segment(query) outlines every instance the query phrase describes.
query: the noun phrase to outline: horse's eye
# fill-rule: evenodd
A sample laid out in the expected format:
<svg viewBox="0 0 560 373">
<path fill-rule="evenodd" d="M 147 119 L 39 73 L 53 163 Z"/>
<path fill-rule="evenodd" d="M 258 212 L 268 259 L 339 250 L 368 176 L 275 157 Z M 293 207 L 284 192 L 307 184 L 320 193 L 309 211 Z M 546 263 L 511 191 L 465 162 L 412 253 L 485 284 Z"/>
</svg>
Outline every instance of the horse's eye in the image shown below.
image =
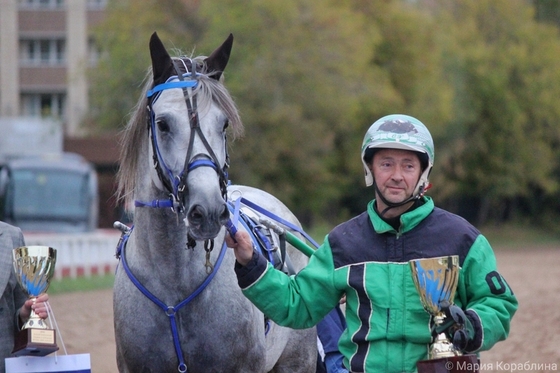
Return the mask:
<svg viewBox="0 0 560 373">
<path fill-rule="evenodd" d="M 156 123 L 158 127 L 159 131 L 164 132 L 169 132 L 170 128 L 168 124 L 165 120 L 157 120 Z"/>
<path fill-rule="evenodd" d="M 225 131 L 229 126 L 229 121 L 227 118 L 226 120 L 223 127 L 223 131 Z"/>
</svg>

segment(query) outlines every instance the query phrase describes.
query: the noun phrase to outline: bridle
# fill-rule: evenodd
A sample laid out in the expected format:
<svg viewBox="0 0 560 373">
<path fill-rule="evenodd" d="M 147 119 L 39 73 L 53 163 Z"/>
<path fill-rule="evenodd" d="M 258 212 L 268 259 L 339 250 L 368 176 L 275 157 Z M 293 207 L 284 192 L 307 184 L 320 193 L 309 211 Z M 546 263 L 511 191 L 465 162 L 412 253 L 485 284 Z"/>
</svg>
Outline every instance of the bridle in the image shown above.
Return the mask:
<svg viewBox="0 0 560 373">
<path fill-rule="evenodd" d="M 200 124 L 198 113 L 197 96 L 194 90 L 199 85 L 199 77 L 206 75 L 196 72 L 196 62 L 189 60 L 191 67 L 191 72 L 188 71 L 187 65 L 184 60 L 180 59 L 187 73 L 181 74 L 175 59 L 173 63 L 177 75 L 169 77 L 166 82 L 156 85 L 147 92 L 148 103 L 147 107 L 148 123 L 153 153 L 153 164 L 159 179 L 169 194 L 169 200 L 155 200 L 148 203 L 135 200 L 135 207 L 170 207 L 178 214 L 185 212 L 184 200 L 188 192 L 186 180 L 189 172 L 200 167 L 209 167 L 215 170 L 219 177 L 220 189 L 223 199 L 227 201 L 227 193 L 229 158 L 227 147 L 227 137 L 225 143 L 225 151 L 226 157 L 223 167 L 220 168 L 218 159 L 203 133 Z M 183 169 L 177 176 L 170 170 L 162 156 L 158 144 L 155 115 L 153 106 L 163 90 L 177 88 L 182 89 L 187 108 L 191 132 Z M 194 139 L 198 135 L 208 154 L 201 153 L 193 155 Z"/>
</svg>

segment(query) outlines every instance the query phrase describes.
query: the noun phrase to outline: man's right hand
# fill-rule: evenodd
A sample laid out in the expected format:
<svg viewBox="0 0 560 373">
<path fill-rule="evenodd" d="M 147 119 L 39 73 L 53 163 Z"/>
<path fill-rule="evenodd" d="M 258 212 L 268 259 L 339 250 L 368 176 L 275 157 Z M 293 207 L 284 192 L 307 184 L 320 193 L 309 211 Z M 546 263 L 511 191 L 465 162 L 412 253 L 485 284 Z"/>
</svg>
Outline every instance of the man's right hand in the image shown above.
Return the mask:
<svg viewBox="0 0 560 373">
<path fill-rule="evenodd" d="M 244 266 L 252 259 L 253 253 L 253 244 L 251 239 L 249 235 L 246 231 L 238 230 L 233 238 L 228 232 L 225 236 L 225 239 L 227 246 L 233 249 L 237 262 Z"/>
</svg>

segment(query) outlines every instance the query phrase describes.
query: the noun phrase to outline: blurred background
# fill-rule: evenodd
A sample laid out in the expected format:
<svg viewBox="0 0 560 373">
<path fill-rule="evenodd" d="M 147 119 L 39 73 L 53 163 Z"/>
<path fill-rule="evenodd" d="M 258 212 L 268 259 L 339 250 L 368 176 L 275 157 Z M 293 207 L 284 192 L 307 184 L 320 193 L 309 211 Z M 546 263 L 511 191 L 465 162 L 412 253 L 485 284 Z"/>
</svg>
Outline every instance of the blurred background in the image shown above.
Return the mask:
<svg viewBox="0 0 560 373">
<path fill-rule="evenodd" d="M 58 123 L 62 133 L 61 151 L 78 153 L 94 166 L 98 177 L 98 228 L 107 228 L 122 217 L 122 207 L 114 200 L 114 175 L 118 168 L 119 134 L 139 98 L 141 86 L 150 63 L 148 40 L 156 30 L 167 48 L 183 55 L 207 55 L 232 32 L 235 38 L 232 56 L 225 74 L 225 84 L 237 102 L 245 127 L 245 136 L 230 144 L 230 181 L 263 188 L 285 202 L 309 229 L 329 228 L 364 210 L 374 191 L 365 188 L 360 153 L 362 137 L 371 123 L 389 113 L 405 113 L 419 118 L 430 128 L 437 147 L 430 194 L 438 205 L 459 214 L 479 227 L 507 225 L 534 227 L 559 235 L 560 195 L 560 2 L 555 0 L 379 0 L 318 1 L 314 0 L 141 0 L 0 0 L 0 119 L 17 128 L 23 119 Z"/>
</svg>

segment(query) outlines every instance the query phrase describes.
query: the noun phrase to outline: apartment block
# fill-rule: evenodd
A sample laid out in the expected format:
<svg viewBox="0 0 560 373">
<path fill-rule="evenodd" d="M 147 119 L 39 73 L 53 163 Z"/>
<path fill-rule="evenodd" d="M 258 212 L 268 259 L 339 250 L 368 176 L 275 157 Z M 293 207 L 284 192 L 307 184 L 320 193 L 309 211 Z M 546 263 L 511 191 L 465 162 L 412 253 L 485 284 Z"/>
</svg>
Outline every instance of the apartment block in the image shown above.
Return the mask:
<svg viewBox="0 0 560 373">
<path fill-rule="evenodd" d="M 92 28 L 102 20 L 107 0 L 0 0 L 0 117 L 26 116 L 39 117 L 53 117 L 60 120 L 63 124 L 65 136 L 76 137 L 81 136 L 80 123 L 88 109 L 88 93 L 87 68 L 95 64 L 98 54 L 91 33 Z"/>
</svg>

